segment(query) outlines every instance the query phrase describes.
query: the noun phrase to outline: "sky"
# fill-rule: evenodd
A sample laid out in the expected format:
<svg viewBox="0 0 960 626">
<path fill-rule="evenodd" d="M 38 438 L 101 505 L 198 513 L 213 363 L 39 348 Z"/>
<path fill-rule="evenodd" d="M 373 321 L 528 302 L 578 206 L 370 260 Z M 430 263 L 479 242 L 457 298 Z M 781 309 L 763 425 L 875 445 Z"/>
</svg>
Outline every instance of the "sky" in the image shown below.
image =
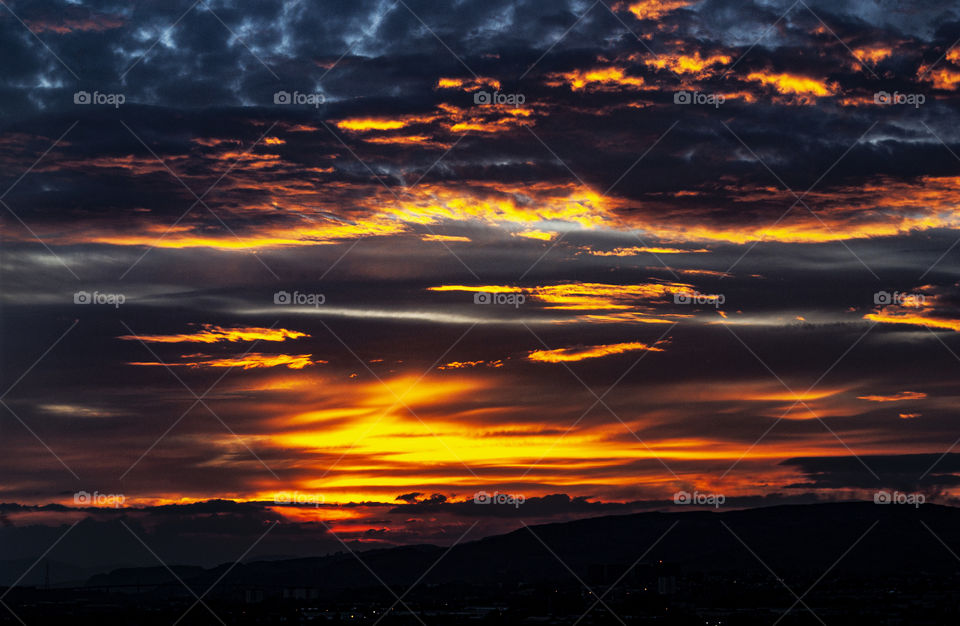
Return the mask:
<svg viewBox="0 0 960 626">
<path fill-rule="evenodd" d="M 344 542 L 365 547 L 456 540 L 467 530 L 481 536 L 535 522 L 687 506 L 679 493 L 721 496 L 726 507 L 871 498 L 885 489 L 955 504 L 960 476 L 957 420 L 960 314 L 960 10 L 954 2 L 702 0 L 257 2 L 204 1 L 175 3 L 4 2 L 0 10 L 0 228 L 0 536 L 10 540 L 9 559 L 34 557 L 66 531 L 63 559 L 105 565 L 149 559 L 118 554 L 148 545 L 177 562 L 213 563 L 234 557 L 260 536 L 254 555 L 324 554 Z"/>
</svg>

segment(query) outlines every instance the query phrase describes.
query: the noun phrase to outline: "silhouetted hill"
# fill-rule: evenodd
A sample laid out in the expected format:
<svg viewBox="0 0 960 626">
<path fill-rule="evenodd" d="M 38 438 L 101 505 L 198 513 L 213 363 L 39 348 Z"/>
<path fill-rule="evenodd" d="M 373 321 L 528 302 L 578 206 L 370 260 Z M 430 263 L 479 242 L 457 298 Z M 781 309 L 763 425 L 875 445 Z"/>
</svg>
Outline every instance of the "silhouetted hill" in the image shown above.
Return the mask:
<svg viewBox="0 0 960 626">
<path fill-rule="evenodd" d="M 960 509 L 935 505 L 911 506 L 855 502 L 775 507 L 725 512 L 658 512 L 596 518 L 522 528 L 507 534 L 466 542 L 449 549 L 430 545 L 371 550 L 359 553 L 363 564 L 353 554 L 343 553 L 324 557 L 238 564 L 221 581 L 220 586 L 272 586 L 338 589 L 380 586 L 378 578 L 389 585 L 412 585 L 429 569 L 420 584 L 470 583 L 475 584 L 531 584 L 572 579 L 568 566 L 579 578 L 595 578 L 607 571 L 623 572 L 649 550 L 636 569 L 656 566 L 660 572 L 682 575 L 770 574 L 767 568 L 782 577 L 817 578 L 839 560 L 832 571 L 837 576 L 880 577 L 911 572 L 920 574 L 957 573 L 960 563 L 939 541 L 960 553 Z M 170 575 L 151 569 L 150 573 L 135 568 L 92 577 L 88 585 L 128 584 L 136 579 L 161 582 Z M 182 572 L 193 587 L 208 588 L 231 567 L 226 564 L 197 572 Z"/>
</svg>

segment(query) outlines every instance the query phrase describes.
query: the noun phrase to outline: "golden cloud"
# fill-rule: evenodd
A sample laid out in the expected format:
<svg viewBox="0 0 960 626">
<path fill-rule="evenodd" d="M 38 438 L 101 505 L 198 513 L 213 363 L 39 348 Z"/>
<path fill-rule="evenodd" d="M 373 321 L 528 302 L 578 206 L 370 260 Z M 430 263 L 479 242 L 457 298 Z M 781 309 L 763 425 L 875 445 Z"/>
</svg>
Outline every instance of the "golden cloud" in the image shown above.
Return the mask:
<svg viewBox="0 0 960 626">
<path fill-rule="evenodd" d="M 313 360 L 309 354 L 290 355 L 286 354 L 274 354 L 251 353 L 238 357 L 225 357 L 217 358 L 202 354 L 184 355 L 180 358 L 194 360 L 171 363 L 147 362 L 132 362 L 128 365 L 141 366 L 179 366 L 195 368 L 233 368 L 250 369 L 269 368 L 283 366 L 292 369 L 302 369 L 308 366 L 329 363 L 324 360 Z"/>
<path fill-rule="evenodd" d="M 183 343 L 187 342 L 206 343 L 250 341 L 267 341 L 274 342 L 311 336 L 303 332 L 284 329 L 277 329 L 257 327 L 242 327 L 228 328 L 211 324 L 202 324 L 203 330 L 192 333 L 186 333 L 167 335 L 124 335 L 117 338 L 124 340 L 136 340 L 149 343 Z"/>
<path fill-rule="evenodd" d="M 546 85 L 552 87 L 569 86 L 572 91 L 588 90 L 595 91 L 618 91 L 625 87 L 636 89 L 641 89 L 645 85 L 643 77 L 627 75 L 625 68 L 611 66 L 609 67 L 584 70 L 576 69 L 568 72 L 552 73 L 547 75 Z"/>
<path fill-rule="evenodd" d="M 502 367 L 504 364 L 502 360 L 489 361 L 479 360 L 475 360 L 471 361 L 455 361 L 447 363 L 438 367 L 439 370 L 459 369 L 472 368 L 482 366 L 497 368 Z"/>
<path fill-rule="evenodd" d="M 502 85 L 499 80 L 488 77 L 450 78 L 440 77 L 436 86 L 439 89 L 459 89 L 465 91 L 476 91 L 487 87 L 499 91 Z"/>
<path fill-rule="evenodd" d="M 758 82 L 766 86 L 772 86 L 778 93 L 803 96 L 818 97 L 830 96 L 836 93 L 837 87 L 821 80 L 805 76 L 787 73 L 757 72 L 752 72 L 746 76 L 746 80 Z"/>
<path fill-rule="evenodd" d="M 531 361 L 551 363 L 572 362 L 601 357 L 633 351 L 641 350 L 662 352 L 662 349 L 640 342 L 625 342 L 613 344 L 574 347 L 546 350 L 536 350 L 529 353 L 526 357 Z"/>
<path fill-rule="evenodd" d="M 628 10 L 635 15 L 637 19 L 646 20 L 656 20 L 661 18 L 668 13 L 691 5 L 696 0 L 642 0 L 628 4 Z M 621 5 L 617 5 L 615 8 L 619 9 Z"/>
<path fill-rule="evenodd" d="M 951 306 L 944 302 L 944 293 L 938 293 L 936 288 L 930 284 L 915 289 L 915 293 L 899 294 L 901 293 L 887 294 L 888 298 L 897 298 L 893 303 L 881 305 L 877 311 L 863 315 L 864 319 L 882 323 L 922 326 L 927 328 L 960 331 L 960 320 L 945 312 Z"/>
<path fill-rule="evenodd" d="M 702 78 L 711 74 L 710 68 L 715 65 L 729 64 L 732 60 L 731 56 L 724 54 L 718 54 L 703 56 L 696 50 L 693 54 L 666 54 L 644 60 L 645 65 L 659 69 L 667 68 L 680 75 L 691 74 L 698 78 Z"/>
</svg>

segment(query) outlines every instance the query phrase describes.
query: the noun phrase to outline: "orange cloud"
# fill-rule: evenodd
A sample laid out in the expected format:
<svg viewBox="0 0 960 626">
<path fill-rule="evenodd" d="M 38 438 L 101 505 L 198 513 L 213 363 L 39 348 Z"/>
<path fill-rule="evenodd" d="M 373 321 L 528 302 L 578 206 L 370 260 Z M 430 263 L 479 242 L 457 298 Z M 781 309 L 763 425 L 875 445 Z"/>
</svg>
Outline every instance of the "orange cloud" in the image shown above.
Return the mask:
<svg viewBox="0 0 960 626">
<path fill-rule="evenodd" d="M 626 311 L 624 312 L 598 314 L 592 313 L 579 315 L 569 320 L 559 321 L 557 323 L 583 322 L 598 323 L 637 323 L 660 324 L 669 324 L 681 319 L 694 317 L 689 314 L 675 314 L 652 316 L 649 312 L 639 311 Z"/>
<path fill-rule="evenodd" d="M 398 199 L 382 187 L 347 183 L 323 183 L 323 194 L 318 194 L 315 182 L 287 186 L 271 185 L 274 201 L 255 207 L 247 203 L 246 210 L 268 212 L 275 216 L 285 217 L 286 221 L 238 232 L 236 237 L 230 232 L 213 232 L 184 222 L 169 230 L 164 225 L 150 222 L 145 217 L 123 226 L 129 230 L 121 232 L 98 231 L 84 241 L 115 245 L 147 245 L 166 248 L 209 247 L 232 250 L 311 245 L 363 237 L 397 235 L 416 231 L 411 226 L 458 222 L 479 223 L 534 237 L 557 230 L 559 223 L 590 229 L 615 227 L 619 221 L 613 209 L 622 202 L 580 185 L 569 183 L 537 183 L 525 184 L 478 182 L 457 185 L 421 183 L 411 190 L 401 192 Z M 57 238 L 50 233 L 45 240 Z"/>
<path fill-rule="evenodd" d="M 520 226 L 522 230 L 531 230 L 545 222 L 561 222 L 574 223 L 586 228 L 596 228 L 613 224 L 616 218 L 611 209 L 618 202 L 589 188 L 578 185 L 554 185 L 542 183 L 523 185 L 484 183 L 469 187 L 452 188 L 446 185 L 421 184 L 416 187 L 414 193 L 403 195 L 398 203 L 385 203 L 381 210 L 387 215 L 412 223 L 431 224 L 444 220 L 475 221 L 492 225 Z M 530 197 L 537 197 L 536 203 L 530 203 Z"/>
<path fill-rule="evenodd" d="M 433 143 L 429 135 L 394 135 L 396 136 L 376 137 L 363 138 L 366 143 L 382 144 L 411 145 Z"/>
<path fill-rule="evenodd" d="M 538 350 L 530 352 L 526 357 L 532 361 L 551 363 L 572 362 L 601 357 L 632 351 L 642 350 L 662 352 L 662 349 L 640 342 L 626 342 L 623 343 L 565 348 L 546 350 Z"/>
<path fill-rule="evenodd" d="M 545 84 L 552 87 L 567 85 L 574 91 L 584 90 L 589 86 L 596 91 L 618 91 L 622 88 L 627 87 L 639 89 L 645 85 L 642 77 L 627 75 L 625 69 L 611 66 L 610 67 L 586 70 L 573 70 L 569 72 L 553 73 L 548 75 Z"/>
<path fill-rule="evenodd" d="M 858 399 L 874 402 L 895 402 L 905 400 L 915 400 L 927 398 L 927 394 L 922 392 L 903 391 L 890 395 L 874 395 L 858 396 Z"/>
<path fill-rule="evenodd" d="M 924 81 L 931 82 L 935 88 L 939 89 L 952 91 L 957 89 L 960 84 L 960 72 L 954 67 L 940 67 L 931 71 L 932 65 L 922 64 L 918 69 L 918 77 Z M 960 65 L 960 48 L 954 46 L 946 53 L 945 58 L 949 63 L 955 66 Z"/>
<path fill-rule="evenodd" d="M 657 301 L 664 302 L 668 296 L 677 293 L 686 293 L 692 289 L 691 285 L 676 283 L 651 283 L 632 285 L 617 285 L 598 283 L 568 283 L 564 284 L 535 287 L 530 290 L 531 295 L 546 303 L 550 309 L 594 310 L 603 309 L 610 310 L 631 309 L 641 302 Z"/>
<path fill-rule="evenodd" d="M 709 276 L 721 278 L 728 278 L 734 275 L 730 273 L 721 271 L 700 269 L 674 269 L 677 273 L 685 275 L 696 275 Z M 725 315 L 722 312 L 718 311 L 721 315 Z"/>
<path fill-rule="evenodd" d="M 828 84 L 824 81 L 804 76 L 786 73 L 753 72 L 747 75 L 746 80 L 755 81 L 767 86 L 772 86 L 778 93 L 818 97 L 833 95 L 836 91 L 836 86 Z"/>
<path fill-rule="evenodd" d="M 492 104 L 483 106 L 475 106 L 468 109 L 443 103 L 437 106 L 441 120 L 440 124 L 450 132 L 460 134 L 469 131 L 487 133 L 499 133 L 518 128 L 521 123 L 533 124 L 535 109 L 530 106 Z"/>
<path fill-rule="evenodd" d="M 480 366 L 484 366 L 498 368 L 503 366 L 504 364 L 502 360 L 489 361 L 479 360 L 472 361 L 455 361 L 439 366 L 438 369 L 442 370 L 472 368 Z"/>
<path fill-rule="evenodd" d="M 918 75 L 922 80 L 933 83 L 934 88 L 951 91 L 956 90 L 958 85 L 960 85 L 960 71 L 947 67 L 943 67 L 937 68 L 931 71 L 928 66 L 922 65 L 918 69 Z"/>
<path fill-rule="evenodd" d="M 327 503 L 383 499 L 364 495 L 389 493 L 392 500 L 399 490 L 472 493 L 475 485 L 517 479 L 518 469 L 536 464 L 537 485 L 530 488 L 548 490 L 556 484 L 575 485 L 588 482 L 594 490 L 599 485 L 636 485 L 637 475 L 623 470 L 638 459 L 652 459 L 654 455 L 667 459 L 740 458 L 743 444 L 694 438 L 648 438 L 643 446 L 617 422 L 584 420 L 569 432 L 534 417 L 542 414 L 542 407 L 518 407 L 510 401 L 498 402 L 494 390 L 503 387 L 497 369 L 479 373 L 466 367 L 419 379 L 409 375 L 383 379 L 387 387 L 375 382 L 340 382 L 322 378 L 315 371 L 275 377 L 277 381 L 300 378 L 298 386 L 270 385 L 270 404 L 262 410 L 270 416 L 261 445 L 274 447 L 274 454 L 305 460 L 300 480 L 291 479 L 285 489 L 324 494 Z M 644 476 L 641 481 L 667 488 L 673 479 L 659 474 Z M 482 481 L 464 471 L 463 465 L 483 469 Z M 582 407 L 557 407 L 575 420 Z M 271 404 L 283 394 L 290 394 L 290 404 Z M 339 460 L 334 469 L 322 455 Z M 633 422 L 635 417 L 625 410 L 622 418 Z M 224 442 L 236 445 L 225 435 Z"/>
<path fill-rule="evenodd" d="M 281 122 L 281 125 L 285 126 L 289 132 L 318 132 L 321 128 L 317 126 L 313 126 L 305 124 L 285 124 Z"/>
<path fill-rule="evenodd" d="M 948 319 L 907 312 L 890 312 L 887 308 L 878 313 L 871 313 L 864 316 L 864 319 L 883 323 L 917 325 L 932 328 L 937 328 L 956 331 L 960 331 L 960 319 Z"/>
<path fill-rule="evenodd" d="M 915 289 L 916 293 L 901 294 L 895 293 L 892 297 L 898 297 L 898 302 L 880 307 L 877 311 L 864 315 L 864 319 L 884 323 L 914 325 L 930 328 L 960 331 L 960 319 L 943 314 L 942 310 L 950 308 L 949 304 L 942 303 L 943 294 L 938 292 L 933 286 L 927 285 Z"/>
<path fill-rule="evenodd" d="M 425 234 L 420 236 L 420 240 L 428 242 L 470 242 L 471 240 L 469 237 L 434 234 Z"/>
<path fill-rule="evenodd" d="M 210 324 L 202 324 L 203 330 L 192 333 L 165 335 L 125 335 L 117 338 L 124 340 L 137 340 L 149 343 L 182 343 L 187 342 L 206 343 L 250 341 L 269 341 L 273 342 L 310 336 L 306 333 L 284 329 L 276 329 L 257 327 L 247 327 L 227 328 Z"/>
<path fill-rule="evenodd" d="M 893 52 L 891 47 L 879 45 L 854 48 L 851 52 L 862 62 L 867 62 L 873 65 L 891 56 Z M 856 69 L 858 69 L 858 64 L 855 63 Z"/>
<path fill-rule="evenodd" d="M 284 494 L 300 493 L 301 501 L 325 504 L 312 506 L 274 505 L 298 519 L 351 521 L 359 507 L 337 507 L 338 502 L 391 502 L 399 492 L 456 493 L 458 501 L 488 484 L 510 485 L 527 467 L 532 470 L 521 492 L 543 495 L 565 490 L 571 493 L 636 494 L 636 488 L 666 495 L 675 491 L 674 477 L 665 473 L 655 458 L 663 459 L 683 480 L 708 481 L 741 457 L 752 441 L 729 437 L 684 436 L 668 429 L 694 412 L 735 416 L 744 399 L 753 395 L 778 397 L 776 380 L 757 385 L 729 380 L 681 385 L 645 385 L 633 388 L 644 395 L 643 408 L 629 401 L 629 396 L 611 404 L 630 429 L 644 433 L 642 444 L 616 420 L 587 417 L 566 431 L 584 409 L 580 402 L 558 403 L 555 394 L 536 399 L 539 394 L 525 394 L 519 403 L 501 369 L 456 368 L 423 376 L 384 377 L 385 386 L 369 379 L 349 380 L 315 367 L 294 371 L 279 367 L 262 370 L 258 376 L 226 380 L 232 391 L 242 391 L 233 407 L 249 406 L 258 420 L 236 420 L 237 434 L 270 459 L 290 470 L 279 487 L 266 479 L 242 485 L 246 498 L 265 502 L 289 500 Z M 779 441 L 771 438 L 751 448 L 742 462 L 752 464 L 749 478 L 726 480 L 723 489 L 756 493 L 758 471 L 765 487 L 773 489 L 796 482 L 797 474 L 776 464 L 795 455 L 836 454 L 836 439 L 820 428 Z M 218 463 L 231 468 L 237 443 L 233 434 L 215 432 L 202 438 Z M 883 453 L 885 444 L 871 442 L 868 428 L 842 436 L 859 454 Z M 187 502 L 197 492 L 153 493 L 153 498 L 170 498 L 170 503 Z M 780 417 L 785 406 L 749 406 L 753 413 Z M 719 401 L 731 404 L 692 406 L 687 403 Z M 228 493 L 232 486 L 225 486 L 205 497 Z M 783 399 L 767 401 L 791 403 L 794 396 L 782 393 Z M 482 472 L 480 478 L 471 475 L 463 464 Z"/>
<path fill-rule="evenodd" d="M 668 201 L 656 201 L 649 204 L 650 215 L 641 214 L 630 217 L 633 227 L 643 229 L 662 242 L 685 242 L 718 240 L 741 244 L 759 240 L 795 243 L 818 243 L 842 240 L 897 236 L 905 233 L 940 228 L 959 228 L 960 221 L 960 177 L 940 177 L 926 176 L 916 181 L 898 181 L 881 177 L 852 186 L 811 192 L 805 201 L 817 207 L 822 223 L 807 212 L 792 211 L 777 225 L 715 224 L 686 218 L 682 222 L 654 218 L 653 210 L 660 209 L 665 213 L 676 211 L 675 205 Z M 738 188 L 730 190 L 738 202 L 792 202 L 789 193 L 772 188 Z"/>
<path fill-rule="evenodd" d="M 685 249 L 666 247 L 659 247 L 636 246 L 632 247 L 619 247 L 609 251 L 587 250 L 587 253 L 593 256 L 598 256 L 605 257 L 610 256 L 621 257 L 634 256 L 641 253 L 662 254 L 675 254 L 704 253 L 711 252 L 707 249 Z"/>
<path fill-rule="evenodd" d="M 640 0 L 629 5 L 628 10 L 635 15 L 637 19 L 646 20 L 656 20 L 673 11 L 693 4 L 694 0 Z"/>
<path fill-rule="evenodd" d="M 449 285 L 427 288 L 431 291 L 446 292 L 452 291 L 524 294 L 530 300 L 541 302 L 545 310 L 571 311 L 578 314 L 574 317 L 554 321 L 557 323 L 567 323 L 579 321 L 597 323 L 645 323 L 664 324 L 690 315 L 662 314 L 657 312 L 656 306 L 668 303 L 673 293 L 690 293 L 694 286 L 682 283 L 653 282 L 644 284 L 622 285 L 595 283 L 568 283 L 528 287 L 501 285 L 483 285 L 479 286 Z"/>
<path fill-rule="evenodd" d="M 349 118 L 340 120 L 334 123 L 339 129 L 357 132 L 390 130 L 394 130 L 406 127 L 415 124 L 426 124 L 435 120 L 437 116 L 423 115 L 408 115 L 395 118 L 369 117 Z"/>
<path fill-rule="evenodd" d="M 622 310 L 634 308 L 640 303 L 649 302 L 666 302 L 667 296 L 676 293 L 686 293 L 694 289 L 691 284 L 658 282 L 629 285 L 622 285 L 598 283 L 567 283 L 523 288 L 514 286 L 498 285 L 467 286 L 461 285 L 449 285 L 427 288 L 431 291 L 454 291 L 500 293 L 523 293 L 544 303 L 546 309 L 580 310 Z"/>
<path fill-rule="evenodd" d="M 443 286 L 428 287 L 428 291 L 447 292 L 453 291 L 472 292 L 499 293 L 523 293 L 523 288 L 511 286 L 499 286 L 495 285 L 477 286 L 453 285 L 441 285 Z"/>
<path fill-rule="evenodd" d="M 931 285 L 925 285 L 914 289 L 915 293 L 901 293 L 887 294 L 887 298 L 895 298 L 892 304 L 881 306 L 878 310 L 863 316 L 864 319 L 887 324 L 903 324 L 956 331 L 960 332 L 960 320 L 945 312 L 953 309 L 949 302 L 944 302 L 944 293 L 939 289 Z"/>
<path fill-rule="evenodd" d="M 779 401 L 808 402 L 831 397 L 843 390 L 831 389 L 821 389 L 816 391 L 797 392 L 783 391 L 779 390 L 772 392 L 745 393 L 741 392 L 731 397 L 741 397 L 746 400 L 755 401 Z"/>
<path fill-rule="evenodd" d="M 438 80 L 436 87 L 439 89 L 460 89 L 464 91 L 474 91 L 479 90 L 485 87 L 490 87 L 495 90 L 499 91 L 501 87 L 500 81 L 489 77 L 463 78 L 442 78 Z"/>
<path fill-rule="evenodd" d="M 513 236 L 544 241 L 548 241 L 552 239 L 555 233 L 533 229 L 529 229 L 521 231 L 512 234 Z"/>
<path fill-rule="evenodd" d="M 353 118 L 336 122 L 336 126 L 341 129 L 353 131 L 384 130 L 393 130 L 402 128 L 406 126 L 411 122 L 404 120 L 385 119 L 375 118 Z"/>
<path fill-rule="evenodd" d="M 446 132 L 460 134 L 469 131 L 488 133 L 498 133 L 517 128 L 524 120 L 531 124 L 534 110 L 531 106 L 506 106 L 500 105 L 461 107 L 446 103 L 440 103 L 432 115 L 411 115 L 394 118 L 373 117 L 351 118 L 340 120 L 334 123 L 338 128 L 352 132 L 369 133 L 399 130 L 415 125 L 423 126 L 417 133 L 392 138 L 388 136 L 375 140 L 365 136 L 363 140 L 377 143 L 426 143 L 430 140 L 445 145 L 441 140 L 435 138 L 436 134 Z M 432 129 L 426 127 L 433 123 Z"/>
<path fill-rule="evenodd" d="M 813 243 L 894 236 L 910 232 L 960 227 L 960 177 L 930 176 L 908 181 L 877 177 L 854 185 L 815 190 L 806 196 L 824 223 L 799 207 L 773 226 L 774 218 L 750 222 L 716 222 L 694 197 L 695 190 L 649 196 L 638 202 L 573 183 L 535 183 L 527 185 L 487 181 L 467 181 L 463 183 L 423 183 L 400 193 L 399 201 L 381 186 L 329 180 L 330 167 L 296 170 L 297 180 L 258 181 L 265 168 L 283 177 L 286 163 L 275 154 L 245 160 L 223 184 L 241 190 L 260 190 L 265 198 L 237 203 L 250 218 L 269 215 L 270 221 L 232 232 L 212 228 L 191 216 L 169 230 L 146 211 L 106 226 L 92 225 L 84 230 L 38 226 L 38 236 L 59 245 L 76 242 L 169 248 L 211 247 L 230 251 L 334 243 L 358 238 L 419 234 L 419 226 L 460 222 L 495 227 L 507 234 L 545 238 L 562 229 L 639 231 L 662 245 L 637 252 L 663 250 L 717 240 L 740 244 L 761 240 L 794 243 Z M 718 191 L 740 205 L 753 205 L 757 210 L 794 201 L 788 192 L 776 188 L 724 184 Z M 477 123 L 500 133 L 521 119 L 497 108 L 478 106 L 476 115 L 454 107 L 444 110 L 444 124 Z M 87 166 L 122 169 L 129 175 L 152 175 L 163 171 L 157 160 L 129 157 L 96 158 Z M 388 134 L 365 133 L 362 138 L 394 141 Z M 85 164 L 78 161 L 67 166 L 80 172 Z M 203 150 L 203 158 L 221 160 Z M 613 254 L 629 254 L 631 248 L 623 248 Z M 225 150 L 236 153 L 232 143 Z"/>
<path fill-rule="evenodd" d="M 727 64 L 732 61 L 732 57 L 724 54 L 717 54 L 704 57 L 696 50 L 693 55 L 681 54 L 663 55 L 643 60 L 646 65 L 659 69 L 667 68 L 678 74 L 692 74 L 698 77 L 704 77 L 711 73 L 707 69 L 716 64 Z"/>
<path fill-rule="evenodd" d="M 236 368 L 246 369 L 269 368 L 279 366 L 284 366 L 290 369 L 302 369 L 308 366 L 329 363 L 324 360 L 313 360 L 309 354 L 294 355 L 250 353 L 240 357 L 210 358 L 204 354 L 198 354 L 182 355 L 184 359 L 190 358 L 197 359 L 192 361 L 182 361 L 175 363 L 143 362 L 132 362 L 128 365 L 141 366 L 182 366 L 194 368 Z"/>
</svg>

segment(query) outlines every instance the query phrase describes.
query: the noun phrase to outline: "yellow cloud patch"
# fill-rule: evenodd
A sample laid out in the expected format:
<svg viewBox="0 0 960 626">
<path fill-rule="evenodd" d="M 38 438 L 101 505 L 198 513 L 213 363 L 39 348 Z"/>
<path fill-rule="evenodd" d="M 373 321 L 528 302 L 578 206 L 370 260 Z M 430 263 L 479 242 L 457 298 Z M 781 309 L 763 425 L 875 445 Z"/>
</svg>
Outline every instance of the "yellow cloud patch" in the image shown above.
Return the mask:
<svg viewBox="0 0 960 626">
<path fill-rule="evenodd" d="M 459 89 L 465 91 L 473 91 L 482 89 L 486 87 L 492 88 L 497 91 L 501 89 L 501 84 L 499 80 L 487 77 L 454 78 L 442 77 L 438 81 L 436 87 L 439 89 Z"/>
<path fill-rule="evenodd" d="M 482 366 L 497 368 L 504 366 L 502 360 L 489 361 L 479 360 L 474 360 L 472 361 L 455 361 L 447 363 L 438 367 L 439 370 L 459 369 L 472 368 Z"/>
<path fill-rule="evenodd" d="M 691 74 L 701 78 L 711 73 L 707 70 L 713 65 L 728 64 L 732 61 L 732 56 L 721 54 L 702 56 L 698 51 L 691 55 L 685 54 L 662 55 L 652 58 L 645 59 L 644 63 L 648 66 L 660 69 L 668 68 L 677 74 Z"/>
<path fill-rule="evenodd" d="M 629 5 L 628 10 L 635 15 L 637 19 L 656 20 L 677 9 L 691 5 L 694 0 L 640 0 Z"/>
<path fill-rule="evenodd" d="M 306 333 L 284 329 L 276 329 L 257 327 L 247 327 L 227 328 L 210 324 L 202 324 L 203 330 L 192 333 L 187 333 L 167 335 L 125 335 L 117 338 L 124 340 L 137 340 L 149 343 L 207 343 L 249 341 L 282 341 L 310 336 Z"/>
<path fill-rule="evenodd" d="M 532 361 L 551 363 L 572 362 L 601 357 L 633 351 L 642 350 L 662 352 L 662 349 L 640 342 L 627 342 L 623 343 L 575 347 L 546 350 L 531 351 L 526 357 Z"/>
<path fill-rule="evenodd" d="M 804 76 L 786 73 L 775 73 L 753 72 L 747 75 L 746 80 L 759 82 L 764 85 L 773 87 L 776 91 L 782 94 L 788 94 L 819 97 L 833 95 L 836 90 L 835 86 L 829 85 L 825 81 Z"/>
<path fill-rule="evenodd" d="M 567 84 L 574 92 L 588 89 L 598 91 L 609 91 L 618 90 L 624 87 L 631 87 L 637 89 L 642 88 L 645 84 L 642 77 L 627 75 L 625 69 L 611 66 L 611 67 L 583 70 L 575 70 L 563 73 L 555 73 L 548 75 L 547 86 L 558 87 Z"/>
<path fill-rule="evenodd" d="M 183 355 L 183 358 L 191 358 L 195 360 L 174 363 L 144 362 L 131 362 L 130 365 L 139 366 L 175 366 L 197 368 L 233 368 L 248 369 L 269 368 L 279 366 L 284 366 L 290 369 L 302 369 L 310 365 L 327 364 L 325 360 L 313 360 L 309 354 L 296 355 L 251 353 L 239 357 L 207 358 L 208 355 L 201 354 Z"/>
</svg>

